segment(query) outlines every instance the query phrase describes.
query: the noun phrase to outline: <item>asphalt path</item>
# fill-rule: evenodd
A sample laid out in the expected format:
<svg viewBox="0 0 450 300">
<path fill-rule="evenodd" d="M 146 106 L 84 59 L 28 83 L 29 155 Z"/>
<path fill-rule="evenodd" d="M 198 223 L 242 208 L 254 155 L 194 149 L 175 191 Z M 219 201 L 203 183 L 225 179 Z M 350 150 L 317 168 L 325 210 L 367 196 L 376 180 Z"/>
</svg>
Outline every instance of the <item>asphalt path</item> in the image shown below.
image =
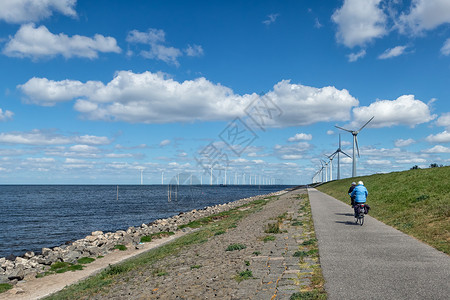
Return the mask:
<svg viewBox="0 0 450 300">
<path fill-rule="evenodd" d="M 313 188 L 309 188 L 308 192 L 310 200 L 316 235 L 318 240 L 320 260 L 325 281 L 325 287 L 329 299 L 347 300 L 354 299 L 421 299 L 450 299 L 450 257 L 439 251 L 367 215 L 363 227 L 354 223 L 353 209 L 348 205 Z M 370 196 L 368 202 L 370 206 Z"/>
</svg>

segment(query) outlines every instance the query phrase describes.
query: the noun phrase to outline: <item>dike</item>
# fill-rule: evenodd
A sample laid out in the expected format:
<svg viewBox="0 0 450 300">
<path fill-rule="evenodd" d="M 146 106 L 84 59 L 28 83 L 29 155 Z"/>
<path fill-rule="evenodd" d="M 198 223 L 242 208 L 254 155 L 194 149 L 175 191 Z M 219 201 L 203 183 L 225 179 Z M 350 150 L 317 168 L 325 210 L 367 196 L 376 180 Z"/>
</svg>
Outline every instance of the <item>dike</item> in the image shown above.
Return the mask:
<svg viewBox="0 0 450 300">
<path fill-rule="evenodd" d="M 149 236 L 160 233 L 174 233 L 191 230 L 187 228 L 180 229 L 180 226 L 185 225 L 193 221 L 232 209 L 251 202 L 257 200 L 272 196 L 278 196 L 287 192 L 285 190 L 264 195 L 259 195 L 201 209 L 196 209 L 164 219 L 159 219 L 147 224 L 143 224 L 137 227 L 129 227 L 126 231 L 122 230 L 111 232 L 94 231 L 89 235 L 82 239 L 66 244 L 51 248 L 42 248 L 41 253 L 27 252 L 22 256 L 16 257 L 0 258 L 0 284 L 4 283 L 14 285 L 27 278 L 32 278 L 42 276 L 51 269 L 51 265 L 58 262 L 77 263 L 78 259 L 86 257 L 95 258 L 117 251 L 116 246 L 123 245 L 129 249 L 133 248 L 138 249 L 142 248 L 141 238 L 145 236 Z"/>
</svg>

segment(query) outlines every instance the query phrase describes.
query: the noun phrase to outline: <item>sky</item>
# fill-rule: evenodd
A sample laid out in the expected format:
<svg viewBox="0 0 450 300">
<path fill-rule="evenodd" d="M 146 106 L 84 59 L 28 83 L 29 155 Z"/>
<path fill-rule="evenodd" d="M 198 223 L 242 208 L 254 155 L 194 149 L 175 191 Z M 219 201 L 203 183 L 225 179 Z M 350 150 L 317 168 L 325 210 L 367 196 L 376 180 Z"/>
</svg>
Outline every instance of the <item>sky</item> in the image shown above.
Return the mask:
<svg viewBox="0 0 450 300">
<path fill-rule="evenodd" d="M 450 165 L 450 0 L 233 1 L 1 0 L 0 5 L 0 184 L 165 184 L 191 173 L 202 184 L 218 183 L 241 184 L 258 183 L 301 184 L 310 183 L 324 160 L 338 149 L 340 133 L 343 152 L 352 157 L 352 135 L 334 126 L 357 130 L 374 117 L 358 136 L 360 156 L 357 161 L 357 176 L 406 170 L 416 165 L 424 169 L 431 164 Z M 352 160 L 341 154 L 340 169 L 342 178 L 351 176 Z M 333 180 L 337 175 L 337 157 L 333 161 Z"/>
</svg>

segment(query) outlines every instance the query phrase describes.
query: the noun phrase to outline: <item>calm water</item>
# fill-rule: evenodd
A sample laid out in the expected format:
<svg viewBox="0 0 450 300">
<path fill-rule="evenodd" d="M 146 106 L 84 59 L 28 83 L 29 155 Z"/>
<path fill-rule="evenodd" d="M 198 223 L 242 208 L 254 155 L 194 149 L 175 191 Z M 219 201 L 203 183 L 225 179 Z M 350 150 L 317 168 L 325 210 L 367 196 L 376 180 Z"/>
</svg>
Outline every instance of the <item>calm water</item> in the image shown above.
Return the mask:
<svg viewBox="0 0 450 300">
<path fill-rule="evenodd" d="M 51 247 L 60 245 L 66 242 L 82 238 L 96 230 L 107 231 L 114 231 L 151 222 L 157 219 L 168 217 L 182 212 L 228 202 L 251 196 L 268 193 L 285 189 L 288 186 L 229 186 L 225 187 L 215 186 L 178 186 L 177 199 L 175 195 L 176 187 L 172 187 L 172 201 L 168 202 L 168 187 L 160 185 L 131 185 L 119 186 L 119 196 L 117 200 L 117 186 L 96 185 L 0 185 L 0 258 L 11 254 L 21 255 L 28 251 L 39 251 L 44 247 Z"/>
</svg>

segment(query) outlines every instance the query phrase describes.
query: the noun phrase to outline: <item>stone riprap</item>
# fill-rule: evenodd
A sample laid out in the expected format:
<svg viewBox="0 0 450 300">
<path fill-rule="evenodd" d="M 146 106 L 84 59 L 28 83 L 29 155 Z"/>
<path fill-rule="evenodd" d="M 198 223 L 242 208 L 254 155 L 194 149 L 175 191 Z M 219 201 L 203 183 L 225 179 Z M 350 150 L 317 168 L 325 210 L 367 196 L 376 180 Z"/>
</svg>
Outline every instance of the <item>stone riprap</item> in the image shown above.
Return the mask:
<svg viewBox="0 0 450 300">
<path fill-rule="evenodd" d="M 272 196 L 281 195 L 287 191 L 279 191 L 281 192 L 272 193 L 265 195 L 260 195 L 231 202 L 194 210 L 176 215 L 166 219 L 160 219 L 148 224 L 143 224 L 138 227 L 129 227 L 126 231 L 122 230 L 111 232 L 94 231 L 89 235 L 82 239 L 52 248 L 43 248 L 39 254 L 30 251 L 19 257 L 0 258 L 0 283 L 8 283 L 15 284 L 27 277 L 36 275 L 48 271 L 53 263 L 60 262 L 76 263 L 79 258 L 86 257 L 94 257 L 103 256 L 113 251 L 119 251 L 114 247 L 117 245 L 124 245 L 127 247 L 139 247 L 140 243 L 141 237 L 163 232 L 175 232 L 179 230 L 189 230 L 188 228 L 180 229 L 179 227 L 199 219 L 232 209 L 250 202 Z"/>
</svg>

